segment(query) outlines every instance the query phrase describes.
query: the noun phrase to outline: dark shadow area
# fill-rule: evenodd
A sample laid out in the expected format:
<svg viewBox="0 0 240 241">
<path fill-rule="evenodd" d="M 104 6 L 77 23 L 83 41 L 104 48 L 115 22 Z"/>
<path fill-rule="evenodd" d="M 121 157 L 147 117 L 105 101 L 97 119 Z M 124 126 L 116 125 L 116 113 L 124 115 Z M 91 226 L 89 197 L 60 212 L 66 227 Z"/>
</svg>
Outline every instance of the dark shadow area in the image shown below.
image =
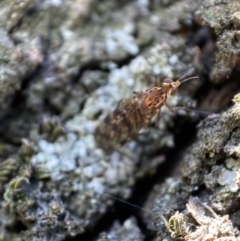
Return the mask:
<svg viewBox="0 0 240 241">
<path fill-rule="evenodd" d="M 12 226 L 6 226 L 6 230 L 10 232 L 17 233 L 21 233 L 19 232 L 26 231 L 27 229 L 27 227 L 20 221 L 18 221 L 12 224 L 10 225 Z"/>
</svg>

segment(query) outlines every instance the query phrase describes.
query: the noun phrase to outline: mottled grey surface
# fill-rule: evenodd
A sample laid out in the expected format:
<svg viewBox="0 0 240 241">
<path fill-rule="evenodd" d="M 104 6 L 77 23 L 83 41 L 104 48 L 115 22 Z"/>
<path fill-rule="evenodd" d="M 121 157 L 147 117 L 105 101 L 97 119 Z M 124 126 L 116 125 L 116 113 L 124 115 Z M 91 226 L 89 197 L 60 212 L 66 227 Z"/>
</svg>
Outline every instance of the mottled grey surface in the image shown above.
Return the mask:
<svg viewBox="0 0 240 241">
<path fill-rule="evenodd" d="M 100 234 L 100 238 L 96 240 L 99 241 L 113 241 L 117 240 L 134 241 L 134 240 L 138 241 L 142 241 L 144 240 L 144 236 L 141 232 L 137 225 L 137 224 L 136 220 L 133 217 L 128 219 L 121 225 L 117 222 L 114 223 L 112 228 L 107 232 L 109 233 L 104 233 Z"/>
<path fill-rule="evenodd" d="M 215 0 L 213 1 L 205 0 L 200 8 L 196 12 L 196 18 L 200 23 L 209 27 L 213 30 L 216 36 L 216 46 L 215 65 L 211 72 L 211 80 L 217 83 L 227 80 L 230 76 L 232 72 L 235 68 L 239 70 L 240 50 L 240 33 L 239 29 L 240 25 L 240 2 L 235 0 Z"/>
<path fill-rule="evenodd" d="M 233 98 L 234 106 L 220 115 L 214 114 L 205 119 L 199 126 L 198 137 L 194 144 L 190 147 L 188 152 L 182 157 L 183 161 L 181 165 L 182 177 L 177 180 L 171 179 L 167 179 L 160 187 L 156 186 L 149 198 L 146 208 L 151 207 L 155 216 L 157 227 L 160 225 L 160 237 L 164 238 L 169 235 L 173 238 L 177 238 L 175 235 L 179 236 L 179 231 L 170 227 L 170 232 L 164 232 L 161 225 L 162 221 L 161 216 L 169 217 L 169 225 L 171 225 L 173 220 L 180 218 L 184 223 L 181 224 L 184 232 L 180 236 L 185 240 L 199 240 L 207 240 L 208 238 L 228 240 L 240 240 L 238 226 L 230 232 L 228 226 L 232 226 L 231 217 L 229 220 L 223 217 L 227 214 L 235 216 L 235 212 L 239 209 L 239 139 L 240 117 L 240 95 L 238 94 Z M 220 216 L 211 214 L 212 220 L 207 219 L 207 222 L 201 219 L 202 211 L 198 210 L 199 204 L 194 204 L 195 208 L 193 217 L 201 227 L 196 231 L 189 228 L 186 224 L 187 220 L 186 211 L 190 212 L 188 207 L 185 206 L 191 195 L 198 196 L 200 200 L 220 214 Z M 180 210 L 185 215 L 179 217 L 179 215 L 169 214 L 169 210 Z M 226 233 L 218 230 L 222 224 L 227 229 Z M 156 227 L 148 227 L 152 229 Z M 214 226 L 209 227 L 210 224 Z"/>
<path fill-rule="evenodd" d="M 200 79 L 182 84 L 178 95 L 168 99 L 168 103 L 172 108 L 179 106 L 194 108 L 197 102 L 201 106 L 216 106 L 218 110 L 227 107 L 239 87 L 233 76 L 238 75 L 239 57 L 239 14 L 237 10 L 238 2 L 225 1 L 199 1 L 183 0 L 179 1 L 147 0 L 124 1 L 68 0 L 50 0 L 36 1 L 1 1 L 0 6 L 0 136 L 0 182 L 1 202 L 0 241 L 50 241 L 73 240 L 76 235 L 86 238 L 91 229 L 95 240 L 145 240 L 178 239 L 197 240 L 202 234 L 186 233 L 183 228 L 178 229 L 178 221 L 186 228 L 186 204 L 196 206 L 190 196 L 199 196 L 199 203 L 207 203 L 218 222 L 225 213 L 230 215 L 226 223 L 235 225 L 235 231 L 222 236 L 218 233 L 208 237 L 208 226 L 197 219 L 192 210 L 192 217 L 207 237 L 220 238 L 238 235 L 239 221 L 239 122 L 239 95 L 234 96 L 234 106 L 221 114 L 212 114 L 198 125 L 198 138 L 190 143 L 188 152 L 176 145 L 175 136 L 183 141 L 191 137 L 194 133 L 182 133 L 181 128 L 193 126 L 199 114 L 185 108 L 170 112 L 167 107 L 162 108 L 160 122 L 153 120 L 149 128 L 125 145 L 120 151 L 108 156 L 95 145 L 93 133 L 100 120 L 115 108 L 119 100 L 132 96 L 133 91 L 139 91 L 156 85 L 158 77 L 162 80 L 167 77 L 177 79 L 194 67 Z M 136 192 L 147 199 L 144 207 L 153 213 L 138 218 L 146 226 L 142 231 L 130 212 L 123 224 L 117 223 L 119 211 L 110 222 L 107 216 L 115 200 L 106 194 L 116 196 L 125 200 L 133 194 L 140 179 L 143 184 Z M 202 24 L 212 27 L 217 40 L 216 62 L 210 75 L 213 82 L 223 82 L 218 90 L 207 82 L 215 48 L 214 36 Z M 172 168 L 168 153 L 176 153 L 176 159 L 182 158 L 182 174 L 179 174 L 179 166 Z M 147 192 L 145 186 L 154 174 L 156 186 Z M 103 221 L 108 223 L 106 230 L 97 229 Z M 164 171 L 159 170 L 159 166 L 165 161 Z"/>
</svg>

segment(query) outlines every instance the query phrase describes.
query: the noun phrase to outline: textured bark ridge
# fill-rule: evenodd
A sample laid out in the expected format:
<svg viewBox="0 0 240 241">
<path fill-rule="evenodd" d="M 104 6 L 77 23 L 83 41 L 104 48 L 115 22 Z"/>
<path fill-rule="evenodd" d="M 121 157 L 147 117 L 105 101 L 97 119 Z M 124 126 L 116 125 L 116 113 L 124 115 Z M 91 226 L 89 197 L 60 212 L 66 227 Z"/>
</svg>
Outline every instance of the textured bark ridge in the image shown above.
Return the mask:
<svg viewBox="0 0 240 241">
<path fill-rule="evenodd" d="M 10 1 L 0 1 L 0 194 L 0 241 L 50 241 L 97 240 L 106 241 L 139 240 L 238 240 L 240 224 L 239 209 L 240 118 L 239 75 L 239 8 L 239 1 L 225 0 L 180 0 L 176 1 L 150 0 L 119 1 L 115 0 L 74 0 L 70 1 L 36 0 Z M 160 120 L 147 120 L 149 126 L 125 144 L 108 154 L 96 145 L 94 135 L 96 127 L 111 113 L 115 110 L 119 101 L 127 99 L 137 93 L 162 85 L 164 78 L 178 79 L 193 67 L 199 79 L 190 81 L 181 86 L 178 94 L 167 98 L 167 104 L 174 112 L 162 105 Z M 114 200 L 111 196 L 130 201 L 148 210 L 144 212 Z M 137 131 L 127 128 L 128 136 Z M 155 81 L 160 78 L 160 85 Z"/>
</svg>

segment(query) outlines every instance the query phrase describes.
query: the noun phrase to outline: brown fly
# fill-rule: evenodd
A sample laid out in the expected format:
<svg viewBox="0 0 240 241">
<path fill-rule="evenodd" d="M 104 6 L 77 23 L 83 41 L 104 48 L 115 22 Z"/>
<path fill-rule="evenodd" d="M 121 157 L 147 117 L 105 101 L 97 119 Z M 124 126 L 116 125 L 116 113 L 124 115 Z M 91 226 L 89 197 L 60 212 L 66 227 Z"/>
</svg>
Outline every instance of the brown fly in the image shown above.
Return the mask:
<svg viewBox="0 0 240 241">
<path fill-rule="evenodd" d="M 124 144 L 132 139 L 138 134 L 141 129 L 145 129 L 148 127 L 151 120 L 156 114 L 160 114 L 160 109 L 164 104 L 168 107 L 166 103 L 167 98 L 168 94 L 172 96 L 176 94 L 180 85 L 184 82 L 191 79 L 195 79 L 199 77 L 192 77 L 181 81 L 179 80 L 174 81 L 170 78 L 165 78 L 162 87 L 155 87 L 139 92 L 134 92 L 134 96 L 121 100 L 115 110 L 107 115 L 100 123 L 97 127 L 94 134 L 97 145 L 102 149 L 108 154 L 115 150 L 117 150 Z"/>
</svg>

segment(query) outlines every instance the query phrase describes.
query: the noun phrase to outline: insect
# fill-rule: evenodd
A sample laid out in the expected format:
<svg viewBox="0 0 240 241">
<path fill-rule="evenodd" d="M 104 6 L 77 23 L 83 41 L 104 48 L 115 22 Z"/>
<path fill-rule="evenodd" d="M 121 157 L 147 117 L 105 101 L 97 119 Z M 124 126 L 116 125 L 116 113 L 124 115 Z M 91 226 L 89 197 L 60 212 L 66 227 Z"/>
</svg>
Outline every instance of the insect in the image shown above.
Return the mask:
<svg viewBox="0 0 240 241">
<path fill-rule="evenodd" d="M 165 104 L 169 108 L 166 102 L 168 94 L 172 96 L 176 94 L 180 85 L 185 82 L 191 79 L 195 79 L 199 77 L 191 77 L 182 81 L 179 81 L 186 76 L 184 76 L 178 80 L 174 81 L 170 78 L 164 79 L 162 87 L 153 87 L 149 89 L 139 92 L 133 92 L 135 96 L 121 100 L 118 104 L 115 110 L 106 116 L 100 123 L 95 130 L 95 140 L 98 146 L 106 152 L 104 153 L 110 154 L 112 151 L 117 150 L 123 145 L 132 139 L 138 134 L 141 129 L 145 129 L 148 127 L 151 120 L 156 114 L 160 114 L 161 107 Z"/>
</svg>

